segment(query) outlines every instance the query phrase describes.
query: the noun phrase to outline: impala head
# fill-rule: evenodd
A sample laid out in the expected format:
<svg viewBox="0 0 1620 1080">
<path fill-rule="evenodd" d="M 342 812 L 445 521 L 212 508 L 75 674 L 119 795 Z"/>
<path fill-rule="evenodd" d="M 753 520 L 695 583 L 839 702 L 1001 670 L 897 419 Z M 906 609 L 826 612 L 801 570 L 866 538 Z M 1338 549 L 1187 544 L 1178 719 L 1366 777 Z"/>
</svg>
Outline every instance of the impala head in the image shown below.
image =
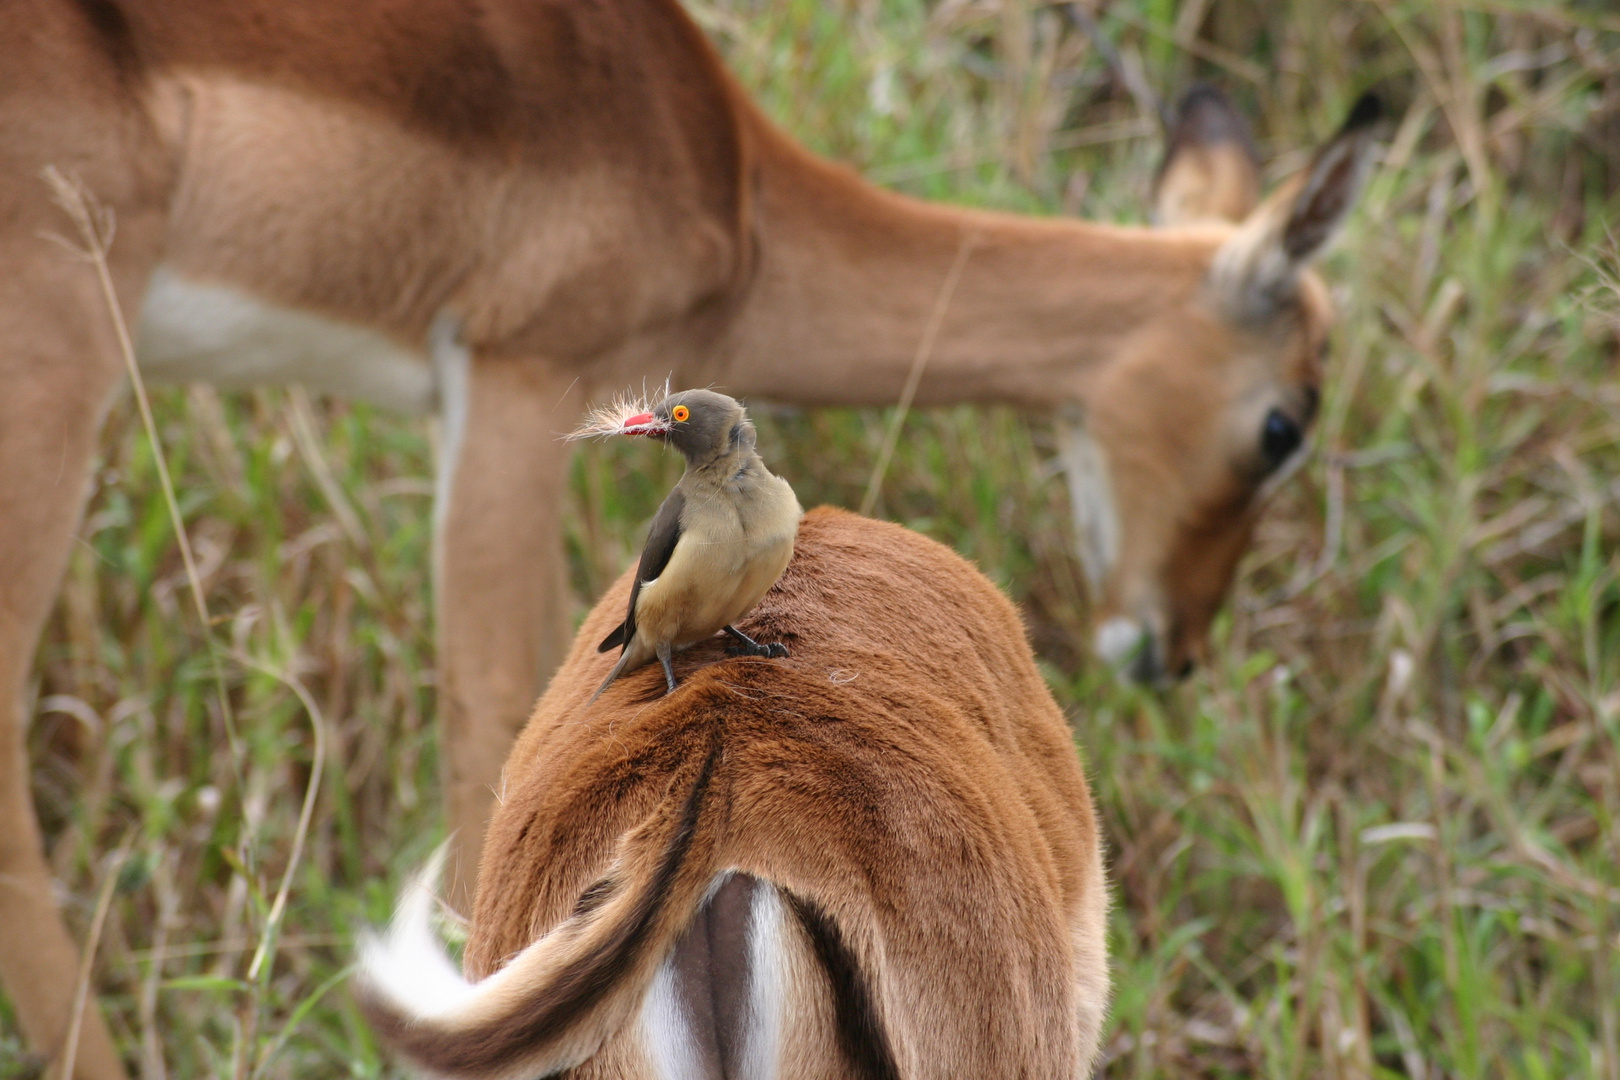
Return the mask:
<svg viewBox="0 0 1620 1080">
<path fill-rule="evenodd" d="M 1300 461 L 1317 405 L 1332 310 L 1326 289 L 1307 265 L 1335 234 L 1361 187 L 1373 149 L 1372 128 L 1381 110 L 1375 97 L 1363 97 L 1337 135 L 1317 152 L 1308 167 L 1263 202 L 1252 143 L 1242 118 L 1214 90 L 1198 89 L 1183 98 L 1154 194 L 1157 224 L 1207 238 L 1214 255 L 1192 296 L 1146 324 L 1099 376 L 1084 413 L 1070 412 L 1058 425 L 1068 465 L 1082 556 L 1098 611 L 1095 647 L 1101 656 L 1137 681 L 1160 682 L 1185 674 L 1205 651 L 1208 626 L 1224 601 L 1261 509 L 1270 494 Z"/>
</svg>

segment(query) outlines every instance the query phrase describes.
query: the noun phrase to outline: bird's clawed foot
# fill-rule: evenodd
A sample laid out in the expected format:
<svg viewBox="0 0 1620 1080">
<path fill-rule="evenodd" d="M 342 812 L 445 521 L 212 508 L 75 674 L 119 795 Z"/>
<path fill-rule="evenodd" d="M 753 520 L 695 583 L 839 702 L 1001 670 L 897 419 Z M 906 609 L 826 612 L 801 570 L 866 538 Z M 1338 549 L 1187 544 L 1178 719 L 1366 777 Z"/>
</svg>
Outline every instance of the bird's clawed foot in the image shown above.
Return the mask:
<svg viewBox="0 0 1620 1080">
<path fill-rule="evenodd" d="M 737 642 L 728 648 L 728 654 L 734 656 L 751 656 L 769 658 L 783 658 L 789 655 L 786 646 L 778 642 L 764 643 L 757 642 L 733 626 L 727 625 L 723 630 Z"/>
</svg>

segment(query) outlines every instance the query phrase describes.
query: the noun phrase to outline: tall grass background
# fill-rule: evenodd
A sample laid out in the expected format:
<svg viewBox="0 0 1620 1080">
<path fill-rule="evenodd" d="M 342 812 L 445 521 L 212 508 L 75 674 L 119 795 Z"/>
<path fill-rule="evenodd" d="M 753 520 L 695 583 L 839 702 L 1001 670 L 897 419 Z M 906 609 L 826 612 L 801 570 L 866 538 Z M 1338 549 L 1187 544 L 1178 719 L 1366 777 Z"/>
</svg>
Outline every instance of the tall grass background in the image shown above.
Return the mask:
<svg viewBox="0 0 1620 1080">
<path fill-rule="evenodd" d="M 1311 461 L 1266 514 L 1205 668 L 1165 695 L 1123 688 L 1085 658 L 1086 602 L 1047 420 L 993 407 L 913 412 L 878 508 L 974 559 L 1021 603 L 1054 691 L 1072 719 L 1104 819 L 1116 900 L 1111 930 L 1116 992 L 1103 1075 L 1114 1077 L 1620 1077 L 1620 313 L 1620 15 L 1609 3 L 1524 0 L 1116 0 L 1098 14 L 1125 67 L 1167 97 L 1197 77 L 1218 82 L 1251 114 L 1272 181 L 1299 167 L 1363 88 L 1379 86 L 1397 109 L 1386 154 L 1326 271 L 1342 309 Z M 227 395 L 199 386 L 156 394 L 158 420 L 224 656 L 237 722 L 227 731 L 148 444 L 128 403 L 111 416 L 85 522 L 36 667 L 30 739 L 36 794 L 68 916 L 84 940 L 99 902 L 108 904 L 95 949 L 95 986 L 136 1073 L 144 1078 L 382 1076 L 391 1073 L 341 986 L 357 926 L 386 919 L 397 883 L 441 839 L 429 574 L 432 433 L 421 423 L 283 388 Z M 1013 0 L 692 0 L 690 7 L 764 108 L 806 143 L 897 189 L 932 198 L 1038 213 L 1139 222 L 1159 146 L 1152 112 L 1058 6 Z M 588 447 L 574 462 L 567 538 L 579 610 L 627 563 L 676 466 L 637 447 Z M 808 504 L 858 504 L 887 419 L 881 411 L 802 411 L 760 404 L 762 449 Z M 7 1006 L 0 1001 L 0 1078 L 34 1076 Z M 303 849 L 294 861 L 301 804 L 312 784 L 319 798 Z"/>
</svg>

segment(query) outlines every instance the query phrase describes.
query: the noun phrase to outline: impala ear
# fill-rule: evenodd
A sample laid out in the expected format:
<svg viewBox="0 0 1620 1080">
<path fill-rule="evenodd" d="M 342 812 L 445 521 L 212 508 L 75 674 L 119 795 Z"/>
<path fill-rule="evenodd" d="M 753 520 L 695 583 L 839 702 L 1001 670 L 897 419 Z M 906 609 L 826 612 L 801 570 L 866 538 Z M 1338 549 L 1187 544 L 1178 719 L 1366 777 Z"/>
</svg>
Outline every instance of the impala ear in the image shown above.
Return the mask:
<svg viewBox="0 0 1620 1080">
<path fill-rule="evenodd" d="M 1153 217 L 1156 224 L 1173 226 L 1211 220 L 1240 223 L 1253 211 L 1260 198 L 1259 159 L 1248 123 L 1222 92 L 1204 83 L 1190 88 L 1178 102 L 1167 134 L 1166 151 L 1155 180 L 1153 192 Z"/>
<path fill-rule="evenodd" d="M 1317 152 L 1307 168 L 1282 186 L 1244 220 L 1240 229 L 1217 251 L 1212 270 L 1213 285 L 1230 311 L 1241 318 L 1263 317 L 1293 296 L 1300 271 L 1337 233 L 1362 188 L 1375 153 L 1374 129 L 1383 112 L 1381 101 L 1370 92 L 1359 99 L 1339 132 Z"/>
</svg>

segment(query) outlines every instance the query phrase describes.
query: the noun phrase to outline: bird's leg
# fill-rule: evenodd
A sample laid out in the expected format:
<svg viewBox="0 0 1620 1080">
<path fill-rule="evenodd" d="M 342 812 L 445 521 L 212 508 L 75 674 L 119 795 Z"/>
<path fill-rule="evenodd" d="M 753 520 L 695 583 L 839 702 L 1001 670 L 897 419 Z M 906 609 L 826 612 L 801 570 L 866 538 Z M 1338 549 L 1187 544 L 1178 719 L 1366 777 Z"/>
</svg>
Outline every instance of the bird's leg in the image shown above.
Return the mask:
<svg viewBox="0 0 1620 1080">
<path fill-rule="evenodd" d="M 788 656 L 788 651 L 782 643 L 763 643 L 757 642 L 732 625 L 726 625 L 723 630 L 739 643 L 727 649 L 730 655 L 743 656 L 754 656 L 770 658 L 779 658 Z"/>
<path fill-rule="evenodd" d="M 672 645 L 667 642 L 660 642 L 655 647 L 655 652 L 665 674 L 667 685 L 667 694 L 675 691 L 677 683 L 672 666 Z"/>
</svg>

